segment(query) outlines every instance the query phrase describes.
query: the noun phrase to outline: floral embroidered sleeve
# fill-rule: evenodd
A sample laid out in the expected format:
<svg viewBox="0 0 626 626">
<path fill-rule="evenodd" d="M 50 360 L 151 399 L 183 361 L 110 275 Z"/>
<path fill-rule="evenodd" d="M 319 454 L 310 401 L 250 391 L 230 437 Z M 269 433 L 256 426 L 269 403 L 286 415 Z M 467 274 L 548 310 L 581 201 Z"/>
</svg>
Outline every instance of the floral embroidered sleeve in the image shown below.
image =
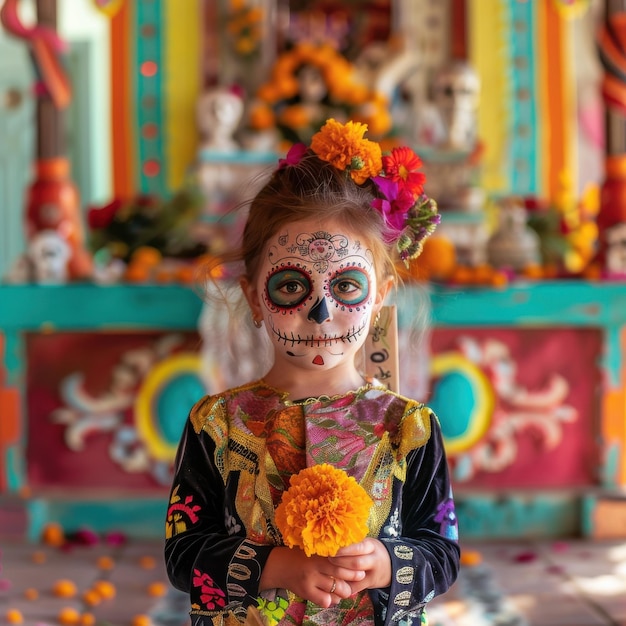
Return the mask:
<svg viewBox="0 0 626 626">
<path fill-rule="evenodd" d="M 190 594 L 192 616 L 210 616 L 225 609 L 245 613 L 245 607 L 256 602 L 261 571 L 273 546 L 255 544 L 245 538 L 244 530 L 235 524 L 228 525 L 225 509 L 226 491 L 223 479 L 215 462 L 215 442 L 204 430 L 195 428 L 191 418 L 187 423 L 178 449 L 166 522 L 165 558 L 168 575 L 173 586 Z"/>
<path fill-rule="evenodd" d="M 457 542 L 458 532 L 450 482 L 440 426 L 436 417 L 431 414 L 431 435 L 425 444 L 409 452 L 406 458 L 407 467 L 406 482 L 402 485 L 395 481 L 394 489 L 402 488 L 400 520 L 397 536 L 380 537 L 390 553 L 392 564 L 392 582 L 389 588 L 370 591 L 375 604 L 378 608 L 377 623 L 388 625 L 411 622 L 410 616 L 419 616 L 425 604 L 436 596 L 445 593 L 455 580 L 458 574 L 460 550 Z"/>
</svg>

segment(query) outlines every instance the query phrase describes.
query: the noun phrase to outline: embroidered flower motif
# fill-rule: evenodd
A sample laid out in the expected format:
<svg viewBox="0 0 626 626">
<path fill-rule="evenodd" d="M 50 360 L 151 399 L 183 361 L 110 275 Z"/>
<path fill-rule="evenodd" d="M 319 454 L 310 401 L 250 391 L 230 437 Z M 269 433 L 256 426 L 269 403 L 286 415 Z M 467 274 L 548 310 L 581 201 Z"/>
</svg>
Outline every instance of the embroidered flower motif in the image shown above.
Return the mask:
<svg viewBox="0 0 626 626">
<path fill-rule="evenodd" d="M 193 495 L 188 495 L 183 502 L 178 493 L 181 485 L 177 485 L 174 489 L 172 493 L 166 519 L 166 538 L 168 539 L 178 534 L 186 531 L 188 527 L 188 523 L 195 524 L 199 519 L 198 513 L 201 509 L 200 505 L 193 504 Z"/>
<path fill-rule="evenodd" d="M 309 556 L 316 554 L 322 556 L 334 556 L 340 548 L 360 541 L 367 536 L 368 528 L 367 521 L 372 503 L 371 498 L 355 479 L 343 471 L 328 464 L 322 464 L 306 468 L 291 477 L 289 489 L 284 493 L 281 503 L 275 511 L 276 524 L 282 535 L 285 545 L 291 547 L 298 546 Z"/>
<path fill-rule="evenodd" d="M 389 523 L 383 528 L 383 532 L 389 537 L 399 537 L 400 520 L 399 516 L 399 512 L 397 507 L 392 514 L 389 519 Z"/>
<path fill-rule="evenodd" d="M 193 586 L 200 589 L 200 599 L 207 610 L 214 610 L 218 608 L 224 607 L 226 603 L 225 598 L 225 594 L 222 590 L 215 586 L 214 582 L 210 575 L 204 573 L 197 569 L 194 569 L 194 574 L 192 582 Z"/>
<path fill-rule="evenodd" d="M 225 511 L 225 524 L 229 535 L 235 535 L 241 531 L 241 525 L 237 521 L 236 517 L 230 512 L 227 508 Z"/>
<path fill-rule="evenodd" d="M 441 524 L 440 529 L 441 534 L 450 539 L 454 540 L 458 540 L 458 527 L 453 498 L 450 497 L 439 504 L 437 508 L 437 512 L 434 519 Z"/>
<path fill-rule="evenodd" d="M 369 178 L 378 175 L 382 168 L 382 155 L 380 145 L 363 137 L 367 129 L 367 125 L 357 122 L 349 121 L 344 125 L 331 118 L 325 124 L 311 139 L 311 148 L 319 158 L 330 163 L 341 171 L 348 171 L 355 183 L 362 184 Z"/>
<path fill-rule="evenodd" d="M 276 626 L 284 616 L 289 605 L 289 603 L 287 599 L 280 596 L 273 600 L 269 600 L 261 597 L 257 598 L 257 608 L 258 610 L 264 618 L 265 623 L 269 626 Z"/>
</svg>

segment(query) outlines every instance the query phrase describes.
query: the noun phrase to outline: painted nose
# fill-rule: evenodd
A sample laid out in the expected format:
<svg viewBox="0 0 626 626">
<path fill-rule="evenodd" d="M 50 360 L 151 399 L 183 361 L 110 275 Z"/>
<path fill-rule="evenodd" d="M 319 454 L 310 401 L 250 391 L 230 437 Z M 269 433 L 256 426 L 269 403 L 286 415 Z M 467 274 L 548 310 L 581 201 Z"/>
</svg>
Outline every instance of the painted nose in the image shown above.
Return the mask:
<svg viewBox="0 0 626 626">
<path fill-rule="evenodd" d="M 316 302 L 311 309 L 307 317 L 308 320 L 318 323 L 322 323 L 326 321 L 331 319 L 331 315 L 327 306 L 325 297 L 320 297 Z"/>
</svg>

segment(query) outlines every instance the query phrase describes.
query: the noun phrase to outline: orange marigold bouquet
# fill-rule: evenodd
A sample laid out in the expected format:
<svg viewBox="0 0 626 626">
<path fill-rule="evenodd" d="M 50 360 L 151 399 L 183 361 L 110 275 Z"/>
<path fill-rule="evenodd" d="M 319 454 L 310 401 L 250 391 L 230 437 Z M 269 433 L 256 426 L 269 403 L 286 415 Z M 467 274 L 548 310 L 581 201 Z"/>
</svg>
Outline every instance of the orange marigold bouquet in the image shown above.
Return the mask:
<svg viewBox="0 0 626 626">
<path fill-rule="evenodd" d="M 285 544 L 289 547 L 299 546 L 307 555 L 334 556 L 340 548 L 359 542 L 367 536 L 368 530 L 367 520 L 373 502 L 361 485 L 344 471 L 327 464 L 322 464 L 306 468 L 291 477 L 290 484 L 275 512 L 276 524 L 282 535 Z"/>
</svg>

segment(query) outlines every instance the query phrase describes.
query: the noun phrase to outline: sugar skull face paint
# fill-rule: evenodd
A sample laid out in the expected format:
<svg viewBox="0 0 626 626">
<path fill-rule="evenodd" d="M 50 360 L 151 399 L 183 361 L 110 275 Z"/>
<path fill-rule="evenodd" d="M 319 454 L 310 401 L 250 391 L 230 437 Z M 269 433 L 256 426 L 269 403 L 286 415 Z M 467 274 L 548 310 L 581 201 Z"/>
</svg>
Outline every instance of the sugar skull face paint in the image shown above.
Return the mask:
<svg viewBox="0 0 626 626">
<path fill-rule="evenodd" d="M 263 317 L 274 346 L 277 357 L 297 362 L 298 366 L 312 368 L 330 368 L 347 358 L 353 357 L 362 346 L 367 336 L 376 293 L 376 277 L 370 252 L 362 247 L 358 237 L 345 228 L 331 223 L 322 231 L 318 222 L 304 221 L 293 225 L 270 240 L 260 269 L 257 288 Z"/>
</svg>

